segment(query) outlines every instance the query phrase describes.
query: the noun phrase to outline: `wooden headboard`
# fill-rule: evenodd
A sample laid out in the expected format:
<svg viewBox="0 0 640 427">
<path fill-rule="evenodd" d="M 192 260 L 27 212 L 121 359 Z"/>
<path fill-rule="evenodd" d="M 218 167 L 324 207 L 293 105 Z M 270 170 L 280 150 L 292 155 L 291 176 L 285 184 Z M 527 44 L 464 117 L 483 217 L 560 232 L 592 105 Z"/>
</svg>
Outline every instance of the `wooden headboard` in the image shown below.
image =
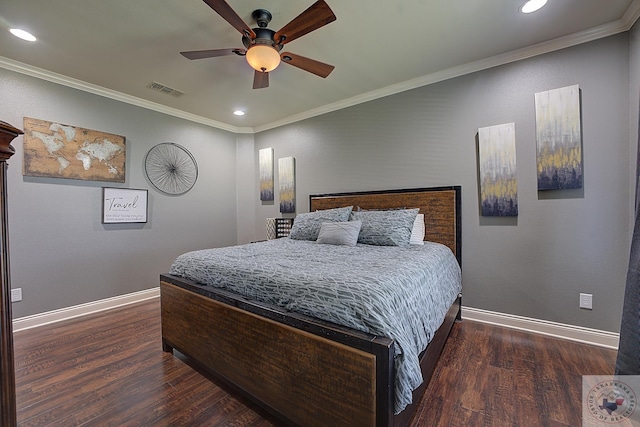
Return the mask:
<svg viewBox="0 0 640 427">
<path fill-rule="evenodd" d="M 453 252 L 461 266 L 461 186 L 444 187 L 358 192 L 310 195 L 310 212 L 326 209 L 349 206 L 364 209 L 419 208 L 425 217 L 425 240 L 441 243 L 449 247 Z"/>
</svg>

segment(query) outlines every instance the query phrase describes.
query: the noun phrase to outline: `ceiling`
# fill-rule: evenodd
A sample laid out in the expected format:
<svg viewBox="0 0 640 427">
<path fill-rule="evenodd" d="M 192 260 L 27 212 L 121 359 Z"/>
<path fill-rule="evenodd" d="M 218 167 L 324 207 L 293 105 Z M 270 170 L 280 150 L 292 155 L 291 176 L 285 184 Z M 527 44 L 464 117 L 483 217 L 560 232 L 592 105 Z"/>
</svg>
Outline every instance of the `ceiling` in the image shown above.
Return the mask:
<svg viewBox="0 0 640 427">
<path fill-rule="evenodd" d="M 243 47 L 240 33 L 201 0 L 22 0 L 0 2 L 0 67 L 17 71 L 239 133 L 252 133 L 448 78 L 629 30 L 640 14 L 640 0 L 552 0 L 540 11 L 527 15 L 518 12 L 525 0 L 430 0 L 358 1 L 326 0 L 338 20 L 285 45 L 285 50 L 336 66 L 326 80 L 284 63 L 270 73 L 270 87 L 252 90 L 253 71 L 243 58 L 236 55 L 188 61 L 180 51 Z M 251 18 L 251 11 L 262 7 L 274 15 L 269 27 L 277 31 L 312 4 L 315 0 L 226 0 L 251 28 L 256 26 Z M 18 26 L 33 33 L 39 41 L 27 42 L 13 37 L 6 29 Z M 152 81 L 183 92 L 179 98 L 147 88 Z M 235 109 L 245 110 L 247 115 L 239 117 L 232 115 Z"/>
</svg>

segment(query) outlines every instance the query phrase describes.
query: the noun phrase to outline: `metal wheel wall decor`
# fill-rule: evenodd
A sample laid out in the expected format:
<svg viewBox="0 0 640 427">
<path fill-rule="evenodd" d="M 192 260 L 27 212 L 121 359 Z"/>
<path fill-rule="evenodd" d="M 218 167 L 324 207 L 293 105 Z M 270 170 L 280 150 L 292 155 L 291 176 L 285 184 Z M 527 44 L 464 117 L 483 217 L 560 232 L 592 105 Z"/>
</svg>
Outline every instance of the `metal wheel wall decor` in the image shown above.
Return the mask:
<svg viewBox="0 0 640 427">
<path fill-rule="evenodd" d="M 186 148 L 174 143 L 160 143 L 150 149 L 145 158 L 145 171 L 148 178 L 153 185 L 161 192 L 172 195 L 178 195 L 183 194 L 190 190 L 196 182 L 198 174 L 197 164 L 194 157 Z"/>
</svg>

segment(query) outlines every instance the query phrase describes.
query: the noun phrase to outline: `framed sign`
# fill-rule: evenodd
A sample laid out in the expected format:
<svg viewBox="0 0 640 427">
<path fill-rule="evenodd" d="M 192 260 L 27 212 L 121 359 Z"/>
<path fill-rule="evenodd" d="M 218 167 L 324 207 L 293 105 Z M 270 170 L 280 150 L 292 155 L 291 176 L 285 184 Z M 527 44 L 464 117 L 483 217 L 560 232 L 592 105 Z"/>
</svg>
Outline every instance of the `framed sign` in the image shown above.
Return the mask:
<svg viewBox="0 0 640 427">
<path fill-rule="evenodd" d="M 148 190 L 140 189 L 132 189 L 103 187 L 103 211 L 102 224 L 121 223 L 146 223 L 148 210 L 147 204 L 148 194 Z"/>
</svg>

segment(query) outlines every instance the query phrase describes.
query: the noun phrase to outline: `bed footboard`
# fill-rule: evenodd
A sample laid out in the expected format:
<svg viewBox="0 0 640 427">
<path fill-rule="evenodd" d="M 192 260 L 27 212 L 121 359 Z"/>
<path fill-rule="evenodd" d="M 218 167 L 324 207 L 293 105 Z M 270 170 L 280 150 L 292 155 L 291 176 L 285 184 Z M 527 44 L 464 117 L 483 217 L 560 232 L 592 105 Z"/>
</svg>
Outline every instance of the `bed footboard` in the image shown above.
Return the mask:
<svg viewBox="0 0 640 427">
<path fill-rule="evenodd" d="M 321 324 L 304 325 L 305 319 L 299 318 L 295 327 L 257 313 L 185 289 L 163 280 L 161 284 L 163 350 L 169 351 L 173 348 L 194 359 L 206 369 L 248 395 L 262 406 L 293 425 L 308 426 L 370 426 L 389 425 L 391 401 L 392 355 L 391 340 L 363 334 L 359 336 Z M 270 317 L 277 317 L 280 313 L 273 311 Z"/>
</svg>

